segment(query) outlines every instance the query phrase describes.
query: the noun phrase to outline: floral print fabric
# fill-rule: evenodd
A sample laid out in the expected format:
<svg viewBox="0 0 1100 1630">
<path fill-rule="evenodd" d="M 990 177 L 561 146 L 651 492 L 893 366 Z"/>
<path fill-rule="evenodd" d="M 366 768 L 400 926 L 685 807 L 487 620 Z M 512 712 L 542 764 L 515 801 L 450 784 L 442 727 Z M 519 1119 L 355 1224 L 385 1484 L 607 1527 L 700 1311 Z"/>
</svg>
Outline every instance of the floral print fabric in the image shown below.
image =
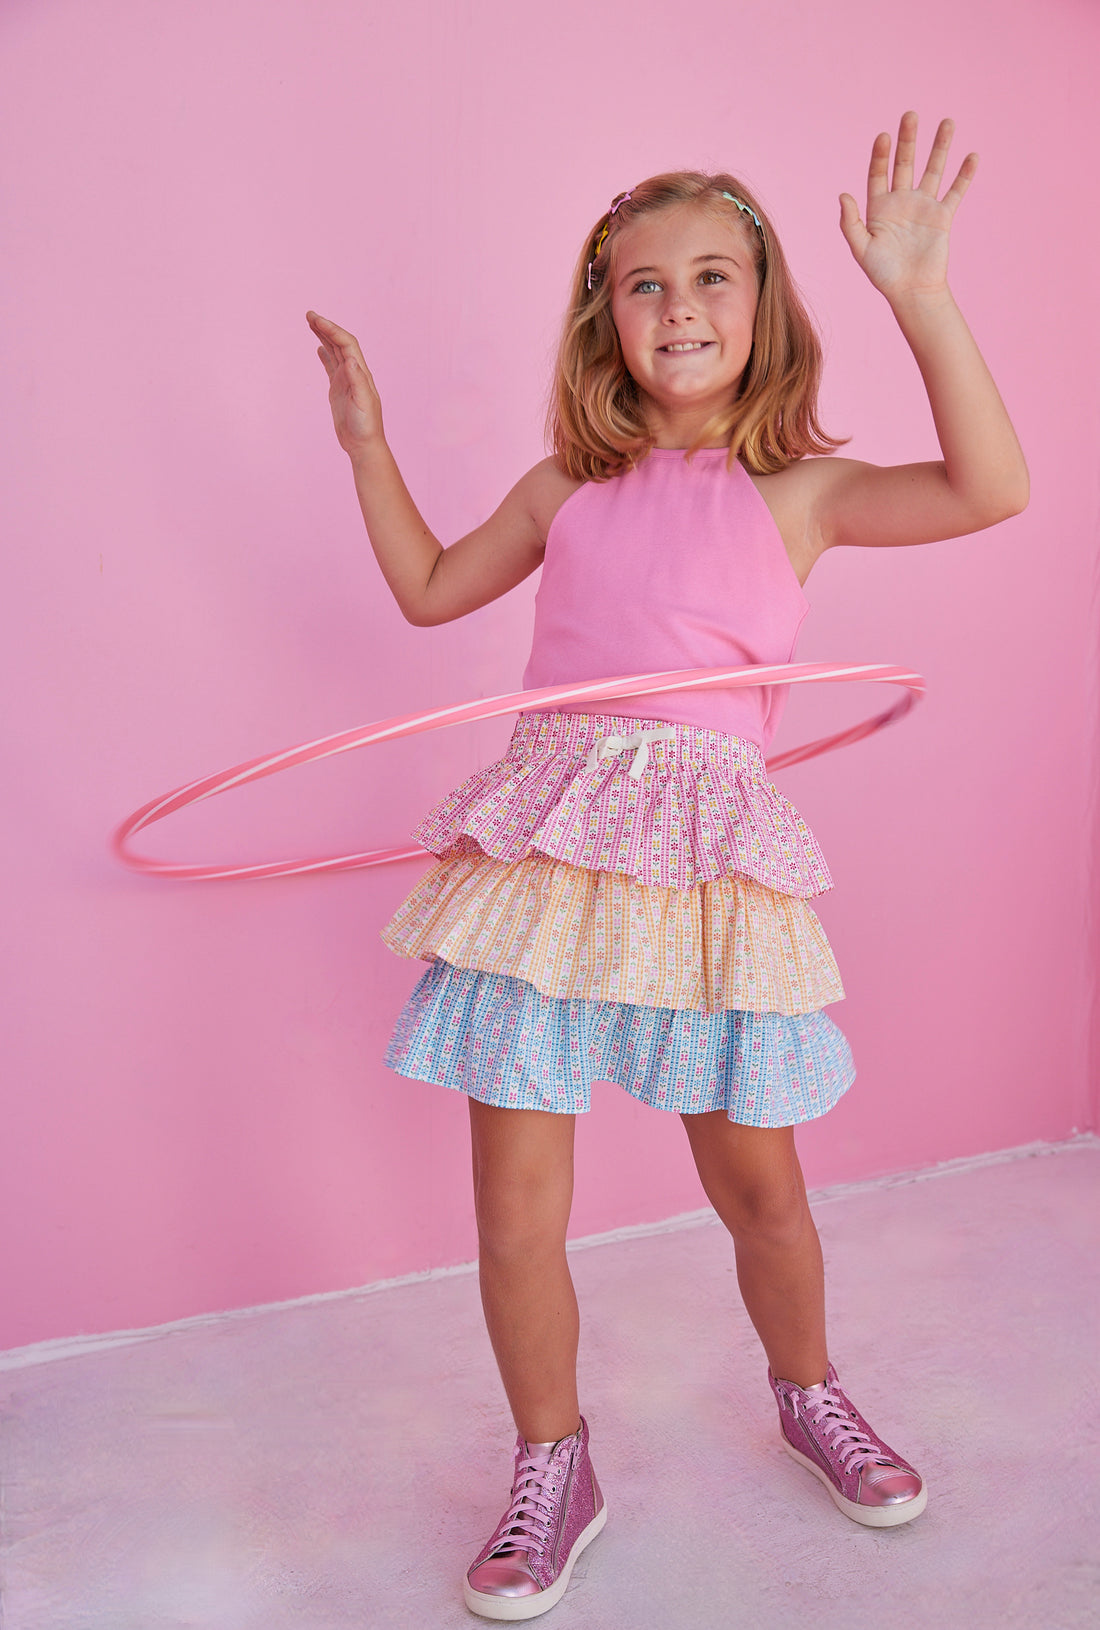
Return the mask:
<svg viewBox="0 0 1100 1630">
<path fill-rule="evenodd" d="M 645 885 L 627 874 L 589 871 L 537 854 L 516 862 L 491 861 L 478 854 L 460 853 L 445 858 L 424 876 L 382 934 L 388 946 L 402 956 L 444 960 L 455 966 L 514 975 L 546 995 L 715 1012 L 731 1009 L 789 1014 L 814 1012 L 844 996 L 833 954 L 816 915 L 802 899 L 778 894 L 753 880 L 729 875 L 685 891 Z"/>
<path fill-rule="evenodd" d="M 615 1081 L 647 1105 L 687 1113 L 722 1109 L 733 1121 L 756 1126 L 788 1126 L 826 1113 L 855 1079 L 850 1049 L 822 1008 L 843 995 L 832 951 L 807 899 L 832 887 L 827 867 L 809 827 L 768 779 L 756 745 L 700 727 L 608 715 L 538 713 L 520 716 L 507 755 L 468 779 L 425 818 L 415 837 L 439 858 L 382 932 L 395 952 L 430 962 L 400 1016 L 386 1059 L 398 1073 L 458 1089 L 488 1104 L 574 1113 L 589 1108 L 592 1081 Z M 666 739 L 638 739 L 662 728 Z"/>
<path fill-rule="evenodd" d="M 415 839 L 439 858 L 457 848 L 511 861 L 538 852 L 589 869 L 631 874 L 644 883 L 683 889 L 730 874 L 752 878 L 777 891 L 806 898 L 828 891 L 833 882 L 813 834 L 796 810 L 768 780 L 761 750 L 750 742 L 696 726 L 674 724 L 674 740 L 651 742 L 640 774 L 632 776 L 633 751 L 608 756 L 590 770 L 590 758 L 602 739 L 661 727 L 661 721 L 588 714 L 534 713 L 520 716 L 506 757 L 479 771 L 448 796 L 416 829 Z"/>
</svg>

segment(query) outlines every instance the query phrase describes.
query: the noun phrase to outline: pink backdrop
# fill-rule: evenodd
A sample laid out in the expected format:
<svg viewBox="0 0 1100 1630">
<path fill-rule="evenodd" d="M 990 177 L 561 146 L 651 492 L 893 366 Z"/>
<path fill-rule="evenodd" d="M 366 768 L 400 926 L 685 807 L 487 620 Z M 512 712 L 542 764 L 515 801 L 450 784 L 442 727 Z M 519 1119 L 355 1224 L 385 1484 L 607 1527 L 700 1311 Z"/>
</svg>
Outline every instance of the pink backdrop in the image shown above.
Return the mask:
<svg viewBox="0 0 1100 1630">
<path fill-rule="evenodd" d="M 764 195 L 828 343 L 825 419 L 872 461 L 936 456 L 921 384 L 886 309 L 855 268 L 837 228 L 837 192 L 862 189 L 870 138 L 908 106 L 958 119 L 958 156 L 977 146 L 983 167 L 959 218 L 952 278 L 1013 413 L 1033 470 L 1030 511 L 982 536 L 913 551 L 836 553 L 809 580 L 813 607 L 801 656 L 913 664 L 930 679 L 930 700 L 894 733 L 782 777 L 831 856 L 838 887 L 822 908 L 850 989 L 839 1017 L 856 1051 L 860 1080 L 838 1109 L 799 1138 L 809 1182 L 822 1185 L 1092 1127 L 1089 1022 L 1095 1011 L 1096 570 L 1097 228 L 1086 190 L 1096 138 L 1097 11 L 1083 0 L 928 0 L 922 8 L 703 0 L 683 15 L 656 1 L 412 4 L 8 0 L 1 16 L 5 247 L 6 675 L 6 1054 L 0 1146 L 0 1347 L 293 1297 L 467 1259 L 475 1253 L 462 1098 L 388 1075 L 380 1060 L 387 1032 L 419 969 L 387 954 L 377 932 L 418 868 L 262 884 L 162 885 L 121 872 L 104 852 L 109 827 L 152 794 L 255 753 L 396 711 L 515 688 L 527 650 L 533 583 L 457 625 L 418 631 L 402 621 L 370 556 L 302 313 L 310 304 L 358 331 L 383 393 L 392 444 L 430 522 L 448 539 L 471 527 L 538 456 L 548 359 L 579 238 L 614 193 L 661 167 L 732 166 Z M 492 724 L 297 773 L 208 806 L 150 834 L 149 849 L 190 859 L 401 840 L 428 802 L 503 744 L 508 724 Z M 606 1087 L 579 1138 L 577 1235 L 701 1206 L 680 1125 Z M 787 734 L 856 713 L 867 697 L 833 694 L 792 704 Z"/>
</svg>

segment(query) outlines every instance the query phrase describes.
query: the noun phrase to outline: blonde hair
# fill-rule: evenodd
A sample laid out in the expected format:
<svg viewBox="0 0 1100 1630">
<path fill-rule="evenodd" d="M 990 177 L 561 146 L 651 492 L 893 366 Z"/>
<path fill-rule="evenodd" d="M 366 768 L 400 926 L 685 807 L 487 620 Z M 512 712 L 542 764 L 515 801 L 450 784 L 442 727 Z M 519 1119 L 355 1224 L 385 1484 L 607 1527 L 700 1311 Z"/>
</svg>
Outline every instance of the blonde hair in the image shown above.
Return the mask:
<svg viewBox="0 0 1100 1630">
<path fill-rule="evenodd" d="M 586 240 L 573 277 L 570 305 L 563 328 L 547 422 L 548 437 L 559 462 L 573 479 L 603 481 L 637 465 L 655 443 L 645 421 L 637 387 L 626 368 L 612 314 L 610 268 L 621 229 L 647 214 L 688 202 L 720 210 L 744 231 L 757 270 L 758 298 L 751 353 L 737 397 L 705 426 L 689 453 L 708 443 L 728 441 L 730 468 L 738 458 L 752 474 L 775 473 L 809 453 L 830 453 L 846 439 L 830 437 L 819 423 L 816 406 L 823 358 L 816 332 L 797 291 L 775 232 L 762 206 L 743 183 L 730 175 L 680 171 L 654 176 L 637 185 L 601 219 Z M 748 214 L 722 195 L 731 193 L 759 217 L 759 232 Z"/>
</svg>

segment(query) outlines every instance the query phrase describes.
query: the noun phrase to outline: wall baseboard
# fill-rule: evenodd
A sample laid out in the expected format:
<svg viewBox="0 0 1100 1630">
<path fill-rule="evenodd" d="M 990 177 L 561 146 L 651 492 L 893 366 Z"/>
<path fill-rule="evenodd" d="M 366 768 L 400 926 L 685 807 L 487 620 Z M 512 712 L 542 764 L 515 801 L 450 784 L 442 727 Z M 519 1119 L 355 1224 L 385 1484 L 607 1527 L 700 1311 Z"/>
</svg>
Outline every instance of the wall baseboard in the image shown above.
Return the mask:
<svg viewBox="0 0 1100 1630">
<path fill-rule="evenodd" d="M 12 1371 L 167 1338 L 182 1332 L 220 1327 L 237 1320 L 344 1299 L 360 1299 L 393 1289 L 475 1273 L 476 1261 L 421 1271 L 341 1290 L 312 1294 L 290 1300 L 191 1316 L 152 1327 L 52 1339 L 0 1352 L 0 1371 Z M 1069 1138 L 1055 1142 L 1041 1141 L 998 1151 L 946 1160 L 933 1165 L 808 1191 L 808 1199 L 814 1207 L 863 1193 L 947 1177 L 1013 1161 L 1100 1148 L 1100 1135 L 1074 1131 Z M 710 1207 L 655 1222 L 632 1225 L 568 1241 L 567 1250 L 572 1253 L 608 1244 L 704 1226 L 721 1226 Z"/>
</svg>

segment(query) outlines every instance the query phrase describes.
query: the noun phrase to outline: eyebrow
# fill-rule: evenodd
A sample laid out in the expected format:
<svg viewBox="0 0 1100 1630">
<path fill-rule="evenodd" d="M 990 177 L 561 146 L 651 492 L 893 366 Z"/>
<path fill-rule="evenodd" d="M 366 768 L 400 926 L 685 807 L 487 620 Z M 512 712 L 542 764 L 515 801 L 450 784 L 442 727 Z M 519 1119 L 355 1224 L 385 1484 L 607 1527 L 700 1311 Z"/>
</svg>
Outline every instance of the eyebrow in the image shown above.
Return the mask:
<svg viewBox="0 0 1100 1630">
<path fill-rule="evenodd" d="M 696 265 L 718 261 L 728 261 L 734 265 L 742 264 L 734 257 L 721 254 L 706 254 L 694 258 L 692 264 Z M 652 266 L 641 266 L 623 274 L 621 281 L 644 273 L 658 271 L 659 268 Z"/>
</svg>

